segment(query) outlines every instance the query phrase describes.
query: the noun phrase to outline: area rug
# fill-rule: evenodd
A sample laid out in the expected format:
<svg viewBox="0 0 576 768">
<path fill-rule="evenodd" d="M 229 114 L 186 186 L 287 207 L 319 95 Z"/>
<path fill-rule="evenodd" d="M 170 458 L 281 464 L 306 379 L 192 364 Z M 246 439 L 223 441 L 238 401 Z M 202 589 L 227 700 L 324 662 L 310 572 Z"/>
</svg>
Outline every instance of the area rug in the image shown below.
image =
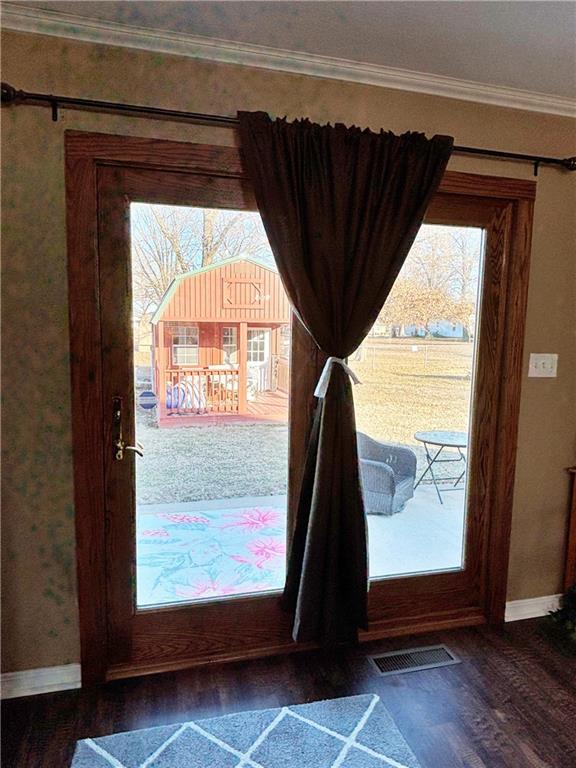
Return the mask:
<svg viewBox="0 0 576 768">
<path fill-rule="evenodd" d="M 361 695 L 302 705 L 242 713 L 216 718 L 128 732 L 100 738 L 82 740 L 78 743 L 71 768 L 212 768 L 382 768 L 387 765 L 396 768 L 421 768 L 391 717 L 377 695 Z"/>
</svg>

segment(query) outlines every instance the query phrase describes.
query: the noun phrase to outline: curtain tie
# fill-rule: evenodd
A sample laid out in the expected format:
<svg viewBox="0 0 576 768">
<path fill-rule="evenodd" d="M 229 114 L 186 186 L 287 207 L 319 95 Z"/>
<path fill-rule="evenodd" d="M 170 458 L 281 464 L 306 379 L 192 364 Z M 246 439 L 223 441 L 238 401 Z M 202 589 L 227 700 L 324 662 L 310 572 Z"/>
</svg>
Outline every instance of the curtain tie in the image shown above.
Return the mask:
<svg viewBox="0 0 576 768">
<path fill-rule="evenodd" d="M 313 395 L 318 398 L 325 398 L 328 388 L 332 367 L 335 363 L 341 365 L 344 370 L 355 384 L 361 383 L 360 380 L 352 369 L 348 365 L 344 359 L 332 356 L 327 359 L 327 360 L 318 381 Z"/>
</svg>

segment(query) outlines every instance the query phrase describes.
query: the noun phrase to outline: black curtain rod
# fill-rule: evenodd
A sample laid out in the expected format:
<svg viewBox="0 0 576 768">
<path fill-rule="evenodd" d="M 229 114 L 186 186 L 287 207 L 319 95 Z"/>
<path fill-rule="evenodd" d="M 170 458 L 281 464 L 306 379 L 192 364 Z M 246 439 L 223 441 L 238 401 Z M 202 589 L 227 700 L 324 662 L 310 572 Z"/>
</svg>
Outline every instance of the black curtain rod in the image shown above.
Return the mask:
<svg viewBox="0 0 576 768">
<path fill-rule="evenodd" d="M 238 126 L 238 119 L 234 117 L 182 111 L 148 106 L 29 92 L 17 89 L 6 83 L 1 83 L 1 101 L 3 105 L 15 105 L 26 104 L 51 108 L 53 122 L 58 120 L 59 108 L 65 108 L 99 112 L 125 114 L 133 116 L 186 122 L 199 125 L 216 126 L 233 129 Z M 453 152 L 458 154 L 475 155 L 533 163 L 534 175 L 538 174 L 539 165 L 549 165 L 559 167 L 569 171 L 576 171 L 576 157 L 558 158 L 454 145 Z"/>
</svg>

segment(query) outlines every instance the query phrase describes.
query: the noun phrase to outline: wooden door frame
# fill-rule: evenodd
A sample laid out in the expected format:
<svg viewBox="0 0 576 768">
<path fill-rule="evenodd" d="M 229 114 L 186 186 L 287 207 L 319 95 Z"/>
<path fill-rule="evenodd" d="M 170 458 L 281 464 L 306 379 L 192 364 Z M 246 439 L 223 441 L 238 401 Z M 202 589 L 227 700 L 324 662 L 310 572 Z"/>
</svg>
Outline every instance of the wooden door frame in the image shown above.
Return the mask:
<svg viewBox="0 0 576 768">
<path fill-rule="evenodd" d="M 84 684 L 107 678 L 107 594 L 104 479 L 104 448 L 107 444 L 101 417 L 103 411 L 102 352 L 100 336 L 93 331 L 100 326 L 98 258 L 98 212 L 97 173 L 101 166 L 117 166 L 196 173 L 238 179 L 250 196 L 250 187 L 238 148 L 201 145 L 155 139 L 69 131 L 65 135 L 72 417 L 74 457 L 75 509 L 82 673 Z M 533 205 L 536 187 L 535 182 L 447 171 L 438 192 L 448 202 L 452 196 L 468 195 L 493 205 L 505 256 L 501 287 L 504 336 L 495 352 L 494 369 L 500 382 L 499 402 L 495 403 L 495 436 L 498 442 L 498 461 L 492 472 L 491 515 L 486 544 L 491 566 L 483 578 L 482 604 L 453 611 L 436 611 L 426 616 L 407 617 L 405 621 L 391 620 L 384 615 L 376 619 L 362 639 L 474 624 L 503 621 L 505 605 L 524 336 Z M 291 354 L 299 360 L 298 383 L 312 391 L 324 358 L 296 323 Z M 297 481 L 301 471 L 304 441 L 292 443 L 289 465 L 290 478 Z M 285 646 L 263 647 L 249 656 L 292 651 L 311 646 L 296 646 L 287 639 Z M 304 434 L 313 410 L 313 396 L 298 415 L 300 436 Z M 131 674 L 192 665 L 194 660 L 178 659 L 171 664 L 131 670 Z"/>
</svg>

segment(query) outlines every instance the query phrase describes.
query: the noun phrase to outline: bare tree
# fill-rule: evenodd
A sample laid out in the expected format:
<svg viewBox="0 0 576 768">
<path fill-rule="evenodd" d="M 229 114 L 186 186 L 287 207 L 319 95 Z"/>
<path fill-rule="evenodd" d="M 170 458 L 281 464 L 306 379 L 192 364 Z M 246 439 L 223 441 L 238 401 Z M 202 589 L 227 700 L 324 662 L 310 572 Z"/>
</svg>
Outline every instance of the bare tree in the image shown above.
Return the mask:
<svg viewBox="0 0 576 768">
<path fill-rule="evenodd" d="M 477 243 L 473 242 L 465 230 L 450 228 L 449 235 L 451 240 L 449 254 L 451 284 L 454 295 L 463 302 L 475 303 L 477 299 L 480 260 Z"/>
<path fill-rule="evenodd" d="M 187 231 L 187 223 L 179 209 L 167 209 L 163 206 L 141 205 L 132 217 L 132 257 L 133 285 L 136 313 L 139 317 L 148 313 L 157 306 L 174 277 L 187 271 L 190 267 L 190 253 L 193 246 L 193 233 Z"/>
<path fill-rule="evenodd" d="M 429 336 L 433 324 L 442 320 L 461 324 L 467 337 L 475 309 L 478 280 L 479 257 L 477 244 L 466 229 L 425 225 L 421 231 L 380 314 L 380 321 L 390 325 L 411 325 L 424 329 Z"/>
<path fill-rule="evenodd" d="M 444 228 L 424 225 L 413 246 L 402 270 L 402 276 L 430 289 L 446 290 L 450 282 L 450 266 L 447 257 L 448 250 L 447 245 L 448 238 Z"/>
<path fill-rule="evenodd" d="M 410 278 L 421 284 L 431 288 L 446 290 L 456 298 L 468 301 L 475 301 L 478 281 L 479 256 L 477 238 L 472 237 L 471 230 L 466 228 L 431 225 L 424 225 L 412 248 L 401 273 L 403 277 Z"/>
<path fill-rule="evenodd" d="M 465 313 L 463 307 L 451 297 L 446 290 L 427 286 L 410 279 L 403 278 L 397 280 L 380 314 L 380 320 L 387 325 L 413 326 L 424 329 L 427 335 L 431 334 L 433 324 L 441 320 L 446 320 L 452 322 L 462 322 Z"/>
<path fill-rule="evenodd" d="M 260 218 L 255 214 L 235 211 L 141 204 L 133 206 L 132 217 L 133 282 L 135 315 L 136 323 L 155 310 L 174 278 L 181 274 L 208 266 L 223 260 L 245 256 L 273 265 L 273 259 Z"/>
</svg>

